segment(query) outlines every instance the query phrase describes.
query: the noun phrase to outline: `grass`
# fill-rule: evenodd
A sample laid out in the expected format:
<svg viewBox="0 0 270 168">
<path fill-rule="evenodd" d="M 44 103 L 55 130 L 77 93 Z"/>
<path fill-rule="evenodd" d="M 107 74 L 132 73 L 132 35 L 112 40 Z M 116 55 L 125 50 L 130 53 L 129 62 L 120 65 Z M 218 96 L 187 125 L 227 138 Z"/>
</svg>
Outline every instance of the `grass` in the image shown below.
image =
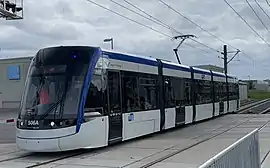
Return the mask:
<svg viewBox="0 0 270 168">
<path fill-rule="evenodd" d="M 250 90 L 248 93 L 248 98 L 252 99 L 261 100 L 270 98 L 270 92 L 262 91 L 254 90 Z"/>
</svg>

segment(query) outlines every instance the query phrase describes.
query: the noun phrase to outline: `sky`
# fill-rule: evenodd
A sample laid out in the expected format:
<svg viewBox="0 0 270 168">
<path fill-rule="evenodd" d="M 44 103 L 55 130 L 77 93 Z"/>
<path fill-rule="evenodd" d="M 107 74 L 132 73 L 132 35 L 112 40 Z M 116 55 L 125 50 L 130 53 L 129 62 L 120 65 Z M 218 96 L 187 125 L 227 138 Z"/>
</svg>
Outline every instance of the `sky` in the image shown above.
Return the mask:
<svg viewBox="0 0 270 168">
<path fill-rule="evenodd" d="M 21 20 L 0 20 L 0 58 L 29 56 L 33 56 L 40 48 L 62 45 L 83 45 L 98 46 L 106 49 L 110 49 L 110 44 L 102 42 L 106 38 L 114 38 L 114 49 L 121 52 L 154 57 L 169 60 L 173 62 L 177 62 L 173 49 L 178 45 L 179 40 L 172 40 L 172 37 L 182 34 L 191 34 L 196 36 L 195 40 L 200 43 L 197 43 L 191 39 L 187 39 L 178 51 L 182 64 L 190 66 L 208 64 L 223 66 L 223 60 L 219 57 L 223 56 L 216 51 L 222 51 L 224 43 L 228 45 L 228 51 L 232 51 L 241 50 L 240 54 L 232 61 L 228 64 L 228 73 L 235 75 L 240 79 L 269 79 L 270 64 L 270 45 L 267 44 L 253 32 L 223 0 L 162 0 L 173 8 L 172 9 L 166 6 L 158 0 L 126 0 L 156 18 L 163 23 L 163 26 L 142 17 L 116 4 L 118 3 L 143 15 L 145 15 L 127 3 L 123 0 L 91 0 L 97 3 L 128 18 L 135 20 L 137 23 L 131 21 L 117 15 L 85 0 L 24 0 L 24 18 Z M 230 5 L 252 26 L 264 40 L 270 43 L 270 39 L 268 27 L 270 31 L 270 17 L 267 17 L 257 5 L 254 0 L 248 0 L 266 26 L 266 29 L 253 12 L 245 0 L 227 0 Z M 256 0 L 266 12 L 270 16 L 270 9 L 265 0 Z M 206 30 L 221 40 L 219 40 L 201 29 Z M 193 21 L 193 23 L 181 16 L 177 12 Z M 230 58 L 235 54 L 231 53 L 227 56 Z M 199 42 L 212 48 L 211 50 Z M 138 23 L 146 25 L 147 27 L 137 24 Z M 197 27 L 195 24 L 199 25 L 201 28 Z"/>
</svg>

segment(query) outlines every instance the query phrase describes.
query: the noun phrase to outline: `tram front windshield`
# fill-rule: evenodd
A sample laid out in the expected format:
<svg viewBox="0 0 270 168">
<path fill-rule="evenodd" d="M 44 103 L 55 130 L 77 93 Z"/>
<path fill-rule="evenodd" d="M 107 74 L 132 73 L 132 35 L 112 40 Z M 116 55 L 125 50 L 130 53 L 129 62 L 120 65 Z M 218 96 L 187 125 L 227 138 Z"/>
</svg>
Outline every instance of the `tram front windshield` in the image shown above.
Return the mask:
<svg viewBox="0 0 270 168">
<path fill-rule="evenodd" d="M 89 62 L 92 52 L 82 51 L 73 53 L 74 49 L 61 49 L 57 48 L 55 49 L 49 49 L 54 51 L 40 52 L 37 54 L 36 59 L 30 66 L 30 70 L 28 75 L 25 92 L 23 97 L 21 111 L 18 119 L 53 120 L 73 119 L 77 118 L 81 94 L 84 81 L 89 66 Z"/>
</svg>

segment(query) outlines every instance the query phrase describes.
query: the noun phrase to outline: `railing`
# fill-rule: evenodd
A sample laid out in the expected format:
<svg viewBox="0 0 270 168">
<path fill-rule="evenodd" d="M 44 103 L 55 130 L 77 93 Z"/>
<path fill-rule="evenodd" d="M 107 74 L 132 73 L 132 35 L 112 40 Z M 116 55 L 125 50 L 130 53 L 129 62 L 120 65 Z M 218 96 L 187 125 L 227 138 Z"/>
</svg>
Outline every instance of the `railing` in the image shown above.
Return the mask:
<svg viewBox="0 0 270 168">
<path fill-rule="evenodd" d="M 256 129 L 255 130 L 245 136 L 212 158 L 199 167 L 200 168 L 260 168 L 260 159 L 259 138 L 259 131 L 260 130 Z"/>
</svg>

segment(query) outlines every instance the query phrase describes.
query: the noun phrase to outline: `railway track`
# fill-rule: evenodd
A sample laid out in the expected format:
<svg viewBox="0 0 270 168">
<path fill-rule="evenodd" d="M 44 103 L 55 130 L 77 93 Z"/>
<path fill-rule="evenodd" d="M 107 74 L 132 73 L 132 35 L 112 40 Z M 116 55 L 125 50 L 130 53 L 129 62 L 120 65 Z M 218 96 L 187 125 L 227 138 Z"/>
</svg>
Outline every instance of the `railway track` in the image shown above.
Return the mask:
<svg viewBox="0 0 270 168">
<path fill-rule="evenodd" d="M 260 103 L 256 103 L 256 104 L 249 107 L 243 109 L 237 112 L 239 114 L 265 114 L 269 112 L 270 112 L 270 101 L 268 98 L 267 100 L 259 102 Z"/>
<path fill-rule="evenodd" d="M 245 100 L 241 102 L 241 106 L 245 106 L 253 103 L 258 102 L 258 100 L 250 99 L 252 100 Z"/>
</svg>

